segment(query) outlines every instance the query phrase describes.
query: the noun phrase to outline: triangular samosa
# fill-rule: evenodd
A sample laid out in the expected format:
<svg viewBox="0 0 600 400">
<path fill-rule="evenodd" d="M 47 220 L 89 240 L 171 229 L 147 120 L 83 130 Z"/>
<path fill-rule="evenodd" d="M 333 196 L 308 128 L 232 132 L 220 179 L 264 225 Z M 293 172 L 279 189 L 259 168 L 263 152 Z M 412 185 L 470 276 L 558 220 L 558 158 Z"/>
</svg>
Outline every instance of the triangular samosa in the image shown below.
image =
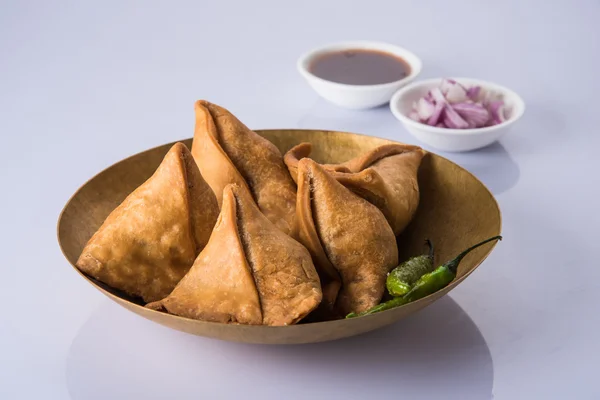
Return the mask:
<svg viewBox="0 0 600 400">
<path fill-rule="evenodd" d="M 318 306 L 322 297 L 319 279 L 309 253 L 302 245 L 282 232 L 261 213 L 245 187 L 231 184 L 224 188 L 221 212 L 208 244 L 198 257 L 190 271 L 181 281 L 169 296 L 160 301 L 147 306 L 154 309 L 165 309 L 170 313 L 190 318 L 218 322 L 236 322 L 246 324 L 289 325 L 298 322 Z"/>
<path fill-rule="evenodd" d="M 380 146 L 365 154 L 340 164 L 327 164 L 321 166 L 331 173 L 334 178 L 358 195 L 375 205 L 382 211 L 396 235 L 400 234 L 412 219 L 420 201 L 417 173 L 425 153 L 420 147 L 416 146 L 400 144 L 389 144 Z M 309 144 L 303 143 L 291 149 L 285 156 L 285 161 L 293 178 L 296 174 L 298 162 L 301 158 L 309 156 L 311 148 Z"/>
<path fill-rule="evenodd" d="M 288 235 L 294 224 L 296 188 L 283 162 L 283 157 L 276 146 L 247 127 L 227 110 L 217 105 L 202 100 L 195 103 L 196 121 L 192 152 L 202 174 L 215 193 L 221 206 L 223 189 L 227 184 L 234 183 L 248 188 L 262 213 L 281 230 Z"/>
<path fill-rule="evenodd" d="M 297 199 L 298 231 L 296 235 L 301 243 L 310 251 L 323 283 L 324 301 L 331 302 L 335 287 L 335 276 L 331 269 L 338 273 L 341 280 L 341 287 L 335 303 L 335 309 L 342 317 L 350 312 L 361 312 L 379 303 L 383 295 L 386 277 L 389 271 L 398 264 L 398 253 L 395 236 L 384 216 L 378 208 L 353 193 L 335 180 L 322 166 L 310 159 L 304 158 L 298 162 L 298 194 Z"/>
<path fill-rule="evenodd" d="M 420 147 L 396 144 L 392 144 L 379 147 L 363 156 L 351 160 L 343 164 L 352 171 L 352 173 L 332 172 L 333 176 L 346 187 L 375 205 L 382 211 L 396 235 L 400 234 L 406 227 L 412 219 L 418 207 L 420 196 L 417 173 L 425 153 Z"/>
<path fill-rule="evenodd" d="M 169 294 L 180 280 L 188 271 L 197 255 L 206 245 L 218 216 L 218 207 L 215 195 L 202 177 L 187 147 L 181 143 L 176 143 L 169 151 L 153 175 L 126 198 L 107 218 L 85 246 L 76 264 L 79 269 L 98 280 L 134 296 L 142 297 L 145 302 L 158 300 Z"/>
</svg>

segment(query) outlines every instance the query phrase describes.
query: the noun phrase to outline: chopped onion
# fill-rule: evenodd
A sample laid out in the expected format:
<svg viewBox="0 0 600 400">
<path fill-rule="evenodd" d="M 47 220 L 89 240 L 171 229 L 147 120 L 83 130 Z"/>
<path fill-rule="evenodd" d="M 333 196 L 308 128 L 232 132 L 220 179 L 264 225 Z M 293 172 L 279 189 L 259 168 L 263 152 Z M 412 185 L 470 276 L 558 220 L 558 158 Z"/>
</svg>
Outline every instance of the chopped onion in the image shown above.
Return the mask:
<svg viewBox="0 0 600 400">
<path fill-rule="evenodd" d="M 493 122 L 497 124 L 501 123 L 505 120 L 504 111 L 504 102 L 502 101 L 491 101 L 488 106 L 490 111 Z"/>
<path fill-rule="evenodd" d="M 441 119 L 445 104 L 441 103 L 437 103 L 435 107 L 433 115 L 427 120 L 427 124 L 433 126 L 438 124 L 438 123 Z"/>
<path fill-rule="evenodd" d="M 416 109 L 417 113 L 418 114 L 420 119 L 425 120 L 429 119 L 433 114 L 435 110 L 435 106 L 433 102 L 426 99 L 426 98 L 422 98 L 418 101 Z"/>
<path fill-rule="evenodd" d="M 451 79 L 444 79 L 439 87 L 433 88 L 417 101 L 413 103 L 409 118 L 428 125 L 442 128 L 457 129 L 470 129 L 496 125 L 506 121 L 505 106 L 500 94 L 487 91 L 485 93 L 480 86 L 466 87 L 459 82 Z"/>
<path fill-rule="evenodd" d="M 425 97 L 425 99 L 431 102 L 435 101 L 434 100 L 432 95 L 430 90 L 429 92 L 428 90 L 428 92 Z"/>
<path fill-rule="evenodd" d="M 480 86 L 476 86 L 469 88 L 466 92 L 466 96 L 471 100 L 476 101 L 479 95 L 481 88 Z"/>
<path fill-rule="evenodd" d="M 442 91 L 438 88 L 434 88 L 434 89 L 430 91 L 431 95 L 432 98 L 435 103 L 440 103 L 445 104 L 447 101 Z"/>
<path fill-rule="evenodd" d="M 458 114 L 453 108 L 450 104 L 446 104 L 444 111 L 444 123 L 448 128 L 457 129 L 464 129 L 469 128 L 469 123 Z"/>
<path fill-rule="evenodd" d="M 443 80 L 441 87 L 441 91 L 444 95 L 447 101 L 451 103 L 459 102 L 463 102 L 468 100 L 467 94 L 467 90 L 463 86 L 452 80 Z"/>
<path fill-rule="evenodd" d="M 483 127 L 490 118 L 490 112 L 484 107 L 480 104 L 463 102 L 465 103 L 457 103 L 452 105 L 452 108 L 462 117 L 469 123 L 470 127 L 478 128 L 479 127 Z"/>
</svg>

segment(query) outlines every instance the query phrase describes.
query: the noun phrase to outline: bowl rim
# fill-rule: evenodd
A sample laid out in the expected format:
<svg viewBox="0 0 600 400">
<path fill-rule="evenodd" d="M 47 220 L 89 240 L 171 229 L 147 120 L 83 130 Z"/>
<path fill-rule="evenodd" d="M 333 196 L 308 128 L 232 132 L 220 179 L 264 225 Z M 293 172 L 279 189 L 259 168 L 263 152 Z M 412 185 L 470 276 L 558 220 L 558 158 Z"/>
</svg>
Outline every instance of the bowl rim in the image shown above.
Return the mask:
<svg viewBox="0 0 600 400">
<path fill-rule="evenodd" d="M 405 124 L 416 128 L 434 133 L 447 134 L 453 136 L 470 136 L 493 132 L 512 125 L 522 117 L 526 109 L 525 102 L 519 94 L 505 86 L 489 81 L 474 78 L 464 77 L 437 77 L 413 82 L 399 89 L 391 98 L 389 106 L 391 111 L 396 118 Z M 460 82 L 464 82 L 477 85 L 500 92 L 513 98 L 515 104 L 514 113 L 506 120 L 499 124 L 491 126 L 471 129 L 455 129 L 432 126 L 413 120 L 399 110 L 399 101 L 410 91 L 416 88 L 440 82 L 445 79 L 451 79 Z"/>
<path fill-rule="evenodd" d="M 420 303 L 427 303 L 432 297 L 436 296 L 436 292 L 406 304 L 373 314 L 349 319 L 344 318 L 335 320 L 280 326 L 232 324 L 199 320 L 168 313 L 151 309 L 116 294 L 99 285 L 95 280 L 84 273 L 73 263 L 69 259 L 62 244 L 60 233 L 63 217 L 70 204 L 87 184 L 117 164 L 164 146 L 171 146 L 178 142 L 188 142 L 194 138 L 190 137 L 152 147 L 138 152 L 115 162 L 98 172 L 84 182 L 69 198 L 59 213 L 56 228 L 57 241 L 62 254 L 71 267 L 87 282 L 106 296 L 117 303 L 125 302 L 130 306 L 140 310 L 139 316 L 144 313 L 165 315 L 171 318 L 191 323 L 242 326 L 248 329 L 266 329 L 270 330 L 293 329 L 298 329 L 305 326 L 320 326 L 340 324 L 349 324 L 370 318 L 377 318 L 379 314 L 392 313 L 403 307 L 413 307 Z M 426 153 L 430 153 L 454 165 L 463 171 L 480 184 L 493 202 L 498 213 L 498 235 L 502 235 L 502 213 L 496 198 L 487 186 L 470 171 L 447 158 L 434 152 L 425 150 Z M 492 241 L 487 251 L 473 267 L 463 275 L 456 278 L 442 290 L 446 291 L 445 295 L 454 289 L 475 271 L 489 256 L 497 245 L 499 241 Z M 270 128 L 254 130 L 258 135 L 262 132 L 301 131 L 309 131 L 336 132 L 365 137 L 380 139 L 394 143 L 402 143 L 393 140 L 370 135 L 345 131 L 285 128 L 281 129 Z"/>
<path fill-rule="evenodd" d="M 391 43 L 379 41 L 359 40 L 354 41 L 347 41 L 331 42 L 312 49 L 302 54 L 297 60 L 296 65 L 299 73 L 307 79 L 313 80 L 341 89 L 347 89 L 359 91 L 366 91 L 392 88 L 400 84 L 411 82 L 421 73 L 422 67 L 422 61 L 415 53 L 403 47 Z M 308 67 L 309 62 L 319 55 L 339 49 L 356 48 L 377 50 L 389 53 L 399 57 L 409 64 L 411 71 L 409 75 L 401 79 L 386 83 L 366 85 L 357 85 L 340 83 L 321 78 L 313 74 Z"/>
</svg>

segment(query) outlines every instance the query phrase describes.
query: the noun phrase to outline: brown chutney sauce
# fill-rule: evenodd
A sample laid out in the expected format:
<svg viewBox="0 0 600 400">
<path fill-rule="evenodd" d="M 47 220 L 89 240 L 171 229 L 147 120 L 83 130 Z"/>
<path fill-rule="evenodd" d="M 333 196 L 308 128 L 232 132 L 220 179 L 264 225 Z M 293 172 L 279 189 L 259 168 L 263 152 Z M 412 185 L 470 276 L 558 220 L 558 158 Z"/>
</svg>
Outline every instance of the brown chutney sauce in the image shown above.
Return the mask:
<svg viewBox="0 0 600 400">
<path fill-rule="evenodd" d="M 401 58 L 393 54 L 378 50 L 360 49 L 347 49 L 349 50 L 332 51 L 316 57 L 310 64 L 308 69 L 314 75 L 325 80 L 340 83 L 354 85 L 367 85 L 382 84 L 397 81 L 406 77 L 410 74 L 411 70 L 409 64 Z"/>
</svg>

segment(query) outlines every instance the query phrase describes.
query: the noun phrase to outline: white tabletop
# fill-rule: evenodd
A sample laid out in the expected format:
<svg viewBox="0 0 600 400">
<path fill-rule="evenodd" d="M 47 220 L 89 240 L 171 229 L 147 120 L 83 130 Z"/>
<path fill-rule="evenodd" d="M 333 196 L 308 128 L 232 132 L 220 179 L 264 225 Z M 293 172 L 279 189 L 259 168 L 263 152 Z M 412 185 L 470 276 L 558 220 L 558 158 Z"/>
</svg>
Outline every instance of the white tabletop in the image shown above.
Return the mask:
<svg viewBox="0 0 600 400">
<path fill-rule="evenodd" d="M 600 399 L 595 357 L 599 355 L 600 268 L 592 252 L 598 241 L 600 89 L 600 4 L 596 1 L 361 1 L 254 1 L 236 3 L 221 1 L 67 2 L 3 2 L 0 12 L 0 128 L 3 149 L 0 159 L 1 258 L 0 291 L 0 399 L 214 399 L 225 398 L 363 399 L 396 398 L 427 399 Z M 72 193 L 91 176 L 120 159 L 154 146 L 192 136 L 194 100 L 203 98 L 226 107 L 252 128 L 318 128 L 354 131 L 418 144 L 385 107 L 367 111 L 344 111 L 320 99 L 299 76 L 294 65 L 299 54 L 326 42 L 357 39 L 380 40 L 404 46 L 419 54 L 425 64 L 420 78 L 459 75 L 494 81 L 518 91 L 528 104 L 524 118 L 501 142 L 473 153 L 443 154 L 476 174 L 495 194 L 503 212 L 503 240 L 482 266 L 448 297 L 388 328 L 348 340 L 292 347 L 244 345 L 191 336 L 150 323 L 112 303 L 73 272 L 57 246 L 55 227 L 59 212 Z"/>
</svg>

